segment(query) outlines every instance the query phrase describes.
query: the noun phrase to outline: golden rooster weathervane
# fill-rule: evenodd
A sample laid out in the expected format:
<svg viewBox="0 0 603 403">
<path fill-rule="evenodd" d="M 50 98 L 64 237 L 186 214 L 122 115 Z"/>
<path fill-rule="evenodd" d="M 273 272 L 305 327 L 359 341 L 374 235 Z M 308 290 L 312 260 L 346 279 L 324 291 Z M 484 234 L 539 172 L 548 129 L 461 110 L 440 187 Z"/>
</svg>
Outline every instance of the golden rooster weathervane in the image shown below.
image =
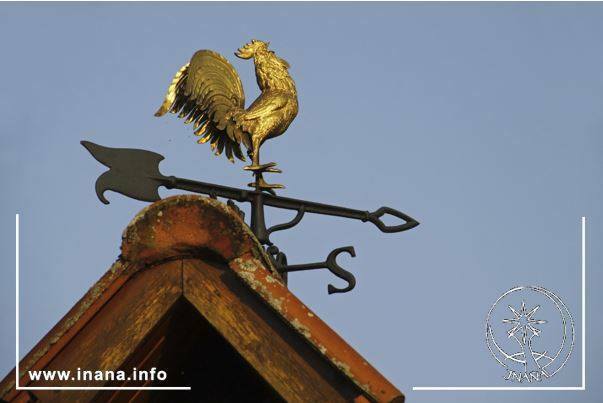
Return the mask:
<svg viewBox="0 0 603 403">
<path fill-rule="evenodd" d="M 240 77 L 228 60 L 218 53 L 210 50 L 201 50 L 196 52 L 188 63 L 177 72 L 170 85 L 163 103 L 155 115 L 162 116 L 168 112 L 177 113 L 179 118 L 184 118 L 186 124 L 194 123 L 194 134 L 200 137 L 198 143 L 209 143 L 216 156 L 224 153 L 228 159 L 234 163 L 234 157 L 246 161 L 239 144 L 244 144 L 253 163 L 243 169 L 254 172 L 255 182 L 248 184 L 260 191 L 268 191 L 273 193 L 273 189 L 284 188 L 283 184 L 267 184 L 263 178 L 263 172 L 280 173 L 274 162 L 260 164 L 260 148 L 266 140 L 283 134 L 297 115 L 298 111 L 297 91 L 293 80 L 288 72 L 289 64 L 268 48 L 269 43 L 254 39 L 239 49 L 235 54 L 238 58 L 254 60 L 257 82 L 262 94 L 245 110 L 245 99 Z"/>
<path fill-rule="evenodd" d="M 80 142 L 97 161 L 109 168 L 96 179 L 95 187 L 98 198 L 105 204 L 109 203 L 104 194 L 108 189 L 138 200 L 153 202 L 161 199 L 158 188 L 176 189 L 227 199 L 227 204 L 244 219 L 244 214 L 235 203 L 250 203 L 251 216 L 248 225 L 259 243 L 263 245 L 274 268 L 286 278 L 288 272 L 327 269 L 348 284 L 341 288 L 328 284 L 328 294 L 348 292 L 355 287 L 356 281 L 353 274 L 337 264 L 337 256 L 345 252 L 355 257 L 355 249 L 351 246 L 336 248 L 322 262 L 288 265 L 286 255 L 269 239 L 272 233 L 293 228 L 308 214 L 320 214 L 370 222 L 383 233 L 395 233 L 410 230 L 420 223 L 399 210 L 384 206 L 372 211 L 355 209 L 276 195 L 273 190 L 284 186 L 265 182 L 262 176 L 266 172 L 279 173 L 275 163 L 260 164 L 260 149 L 264 141 L 283 134 L 296 116 L 298 111 L 297 91 L 288 71 L 289 65 L 267 48 L 269 43 L 253 40 L 234 53 L 242 59 L 254 59 L 257 81 L 262 94 L 246 109 L 241 81 L 235 69 L 222 55 L 210 50 L 202 50 L 195 53 L 191 60 L 176 73 L 168 89 L 166 98 L 156 115 L 161 116 L 169 112 L 176 113 L 188 123 L 194 123 L 194 133 L 200 137 L 199 143 L 209 142 L 216 155 L 224 153 L 229 160 L 234 162 L 234 157 L 245 160 L 239 144 L 244 143 L 253 163 L 243 169 L 253 171 L 255 182 L 249 184 L 254 190 L 236 188 L 162 174 L 158 166 L 164 158 L 161 154 L 143 149 L 112 148 L 85 141 Z M 297 212 L 291 221 L 267 227 L 264 206 Z M 398 224 L 386 224 L 381 218 L 386 215 L 399 219 Z"/>
</svg>

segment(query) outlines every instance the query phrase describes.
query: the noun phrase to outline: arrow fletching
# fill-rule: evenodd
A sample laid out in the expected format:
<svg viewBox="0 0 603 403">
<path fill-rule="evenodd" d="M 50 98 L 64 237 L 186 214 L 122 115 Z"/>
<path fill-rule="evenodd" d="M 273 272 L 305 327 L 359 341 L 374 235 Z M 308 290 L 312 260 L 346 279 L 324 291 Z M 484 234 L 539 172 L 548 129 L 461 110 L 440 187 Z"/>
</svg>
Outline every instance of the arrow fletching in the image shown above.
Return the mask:
<svg viewBox="0 0 603 403">
<path fill-rule="evenodd" d="M 95 186 L 97 196 L 102 203 L 109 204 L 108 200 L 104 197 L 104 192 L 110 190 L 141 201 L 153 202 L 161 199 L 158 192 L 158 187 L 169 183 L 169 179 L 161 174 L 159 170 L 159 163 L 165 158 L 161 155 L 154 152 L 138 149 L 116 148 L 105 147 L 88 141 L 81 141 L 82 145 L 89 151 L 94 158 L 110 169 L 98 177 Z"/>
</svg>

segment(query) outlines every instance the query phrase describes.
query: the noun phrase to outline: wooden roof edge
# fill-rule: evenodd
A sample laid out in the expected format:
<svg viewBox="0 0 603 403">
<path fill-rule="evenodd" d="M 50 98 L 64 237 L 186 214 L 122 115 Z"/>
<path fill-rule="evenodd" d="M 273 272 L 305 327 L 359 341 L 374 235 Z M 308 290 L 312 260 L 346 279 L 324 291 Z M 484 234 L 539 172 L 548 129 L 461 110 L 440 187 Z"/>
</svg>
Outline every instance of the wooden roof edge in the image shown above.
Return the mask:
<svg viewBox="0 0 603 403">
<path fill-rule="evenodd" d="M 126 270 L 126 266 L 118 259 L 107 271 L 62 318 L 47 333 L 21 360 L 19 364 L 20 380 L 25 375 L 26 371 L 41 369 L 60 351 L 111 297 L 126 281 L 127 277 L 122 275 Z M 0 398 L 11 397 L 16 382 L 15 367 L 0 381 Z"/>
<path fill-rule="evenodd" d="M 130 277 L 143 267 L 173 257 L 175 253 L 186 255 L 204 246 L 227 259 L 234 253 L 244 254 L 253 251 L 252 255 L 262 261 L 273 273 L 277 273 L 261 246 L 236 212 L 229 207 L 213 199 L 182 195 L 161 200 L 158 205 L 152 204 L 141 210 L 130 222 L 122 233 L 122 253 L 109 269 L 59 321 L 47 333 L 25 356 L 19 363 L 20 380 L 28 370 L 35 370 L 44 368 L 94 315 L 119 289 Z M 139 228 L 149 227 L 149 220 L 154 220 L 156 226 L 160 223 L 163 211 L 171 206 L 186 205 L 192 201 L 200 206 L 213 205 L 208 211 L 221 214 L 222 218 L 218 222 L 231 224 L 232 236 L 222 237 L 217 234 L 212 234 L 215 238 L 205 238 L 207 245 L 202 245 L 203 237 L 192 242 L 188 251 L 179 245 L 166 243 L 149 245 L 144 242 L 149 240 L 140 235 L 150 235 L 144 230 L 140 233 Z M 16 380 L 14 367 L 0 382 L 0 398 L 6 399 L 14 396 Z M 246 241 L 230 245 L 218 241 L 214 246 L 210 240 L 223 239 L 245 239 Z M 189 233 L 188 236 L 178 233 L 179 240 L 193 238 L 198 234 L 189 232 L 181 225 L 179 229 Z M 172 218 L 167 216 L 163 223 L 171 226 L 173 222 Z M 218 232 L 225 230 L 225 226 L 217 226 Z M 202 221 L 211 217 L 198 217 Z M 180 221 L 184 225 L 194 229 L 185 222 Z"/>
<path fill-rule="evenodd" d="M 380 402 L 404 402 L 404 395 L 333 330 L 289 291 L 283 283 L 274 279 L 268 271 L 264 269 L 260 263 L 251 259 L 243 259 L 239 258 L 230 262 L 229 267 L 235 271 L 239 277 L 279 314 L 295 331 L 301 335 L 334 366 L 361 389 L 372 400 Z"/>
<path fill-rule="evenodd" d="M 119 259 L 105 274 L 21 361 L 20 370 L 22 375 L 28 370 L 44 368 L 94 315 L 134 273 L 143 268 L 169 259 L 198 256 L 200 251 L 209 250 L 220 256 L 245 284 L 264 301 L 293 329 L 302 336 L 335 367 L 362 390 L 369 399 L 382 402 L 403 401 L 404 395 L 288 290 L 256 238 L 235 210 L 216 200 L 195 195 L 181 195 L 163 199 L 144 208 L 127 226 L 122 235 L 122 253 Z M 0 384 L 0 398 L 11 398 L 14 393 L 15 378 L 13 369 Z"/>
</svg>

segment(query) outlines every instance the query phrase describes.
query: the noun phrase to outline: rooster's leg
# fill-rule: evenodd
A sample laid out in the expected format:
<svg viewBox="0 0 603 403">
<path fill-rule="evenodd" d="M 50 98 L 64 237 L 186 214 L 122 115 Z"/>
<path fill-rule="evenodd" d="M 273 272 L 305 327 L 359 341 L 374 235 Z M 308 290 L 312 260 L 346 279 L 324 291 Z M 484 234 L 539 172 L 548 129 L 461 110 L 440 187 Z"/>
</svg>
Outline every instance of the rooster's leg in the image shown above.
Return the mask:
<svg viewBox="0 0 603 403">
<path fill-rule="evenodd" d="M 246 166 L 244 168 L 245 170 L 254 171 L 254 173 L 262 173 L 264 172 L 279 173 L 283 172 L 276 168 L 274 168 L 277 164 L 274 162 L 264 164 L 260 164 L 260 152 L 261 141 L 257 137 L 252 139 L 252 147 L 251 152 L 248 153 L 252 160 L 252 165 Z"/>
<path fill-rule="evenodd" d="M 267 172 L 272 173 L 282 173 L 280 169 L 275 168 L 276 164 L 273 162 L 265 164 L 260 164 L 259 152 L 261 143 L 258 139 L 252 139 L 252 144 L 253 146 L 251 152 L 249 153 L 252 160 L 252 164 L 243 168 L 246 170 L 253 171 L 255 179 L 255 182 L 247 184 L 259 191 L 267 191 L 274 194 L 274 189 L 284 188 L 284 186 L 279 184 L 268 184 L 263 178 L 263 173 Z"/>
</svg>

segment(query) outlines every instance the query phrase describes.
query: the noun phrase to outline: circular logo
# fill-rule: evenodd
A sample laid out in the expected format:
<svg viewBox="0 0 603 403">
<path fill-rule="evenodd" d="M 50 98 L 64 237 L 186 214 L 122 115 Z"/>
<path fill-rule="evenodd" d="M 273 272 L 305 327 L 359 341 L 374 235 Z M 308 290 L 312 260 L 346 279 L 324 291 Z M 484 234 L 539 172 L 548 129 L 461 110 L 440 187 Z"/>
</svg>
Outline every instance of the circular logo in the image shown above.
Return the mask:
<svg viewBox="0 0 603 403">
<path fill-rule="evenodd" d="M 574 323 L 571 314 L 560 298 L 545 288 L 534 286 L 519 286 L 511 289 L 499 297 L 489 310 L 486 321 L 486 343 L 495 360 L 506 369 L 505 379 L 516 383 L 540 381 L 552 377 L 560 371 L 569 359 L 573 349 L 575 340 Z"/>
</svg>

